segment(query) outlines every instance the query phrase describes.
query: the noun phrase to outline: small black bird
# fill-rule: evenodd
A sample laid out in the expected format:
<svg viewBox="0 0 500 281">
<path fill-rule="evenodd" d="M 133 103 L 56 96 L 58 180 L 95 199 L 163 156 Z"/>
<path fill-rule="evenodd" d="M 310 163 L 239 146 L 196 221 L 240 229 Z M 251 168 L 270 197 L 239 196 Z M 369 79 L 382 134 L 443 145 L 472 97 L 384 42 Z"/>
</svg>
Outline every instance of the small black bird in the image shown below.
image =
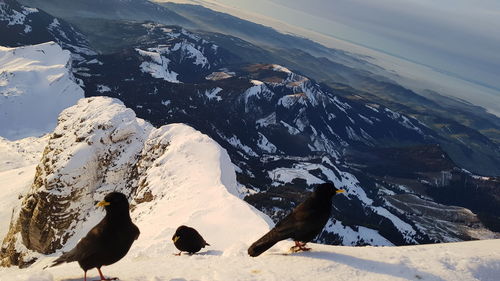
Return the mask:
<svg viewBox="0 0 500 281">
<path fill-rule="evenodd" d="M 79 241 L 75 248 L 70 251 L 65 253 L 55 260 L 51 266 L 55 266 L 65 262 L 70 262 L 77 261 L 84 272 L 84 280 L 86 281 L 86 274 L 89 269 L 97 268 L 100 276 L 100 280 L 113 280 L 117 278 L 106 279 L 103 275 L 100 269 L 103 265 L 109 265 L 118 261 L 126 255 L 132 244 L 138 238 L 140 231 L 132 221 L 129 214 L 129 204 L 127 198 L 124 194 L 117 192 L 111 192 L 105 196 L 104 200 L 98 203 L 97 206 L 106 208 L 106 216 L 94 227 L 88 232 L 86 236 Z"/>
<path fill-rule="evenodd" d="M 291 238 L 295 241 L 295 246 L 291 248 L 294 251 L 307 251 L 311 249 L 305 247 L 306 243 L 310 241 L 319 234 L 327 222 L 331 215 L 331 200 L 333 196 L 344 191 L 336 189 L 332 183 L 325 183 L 316 187 L 314 191 L 305 201 L 300 204 L 289 214 L 275 225 L 275 227 L 262 237 L 251 245 L 248 250 L 248 254 L 253 257 L 258 256 L 270 248 L 279 241 Z"/>
<path fill-rule="evenodd" d="M 180 255 L 184 251 L 190 253 L 188 254 L 193 254 L 199 251 L 206 246 L 210 246 L 197 231 L 193 228 L 186 226 L 182 225 L 177 228 L 175 233 L 172 238 L 173 241 L 176 248 L 181 251 L 175 255 Z"/>
</svg>

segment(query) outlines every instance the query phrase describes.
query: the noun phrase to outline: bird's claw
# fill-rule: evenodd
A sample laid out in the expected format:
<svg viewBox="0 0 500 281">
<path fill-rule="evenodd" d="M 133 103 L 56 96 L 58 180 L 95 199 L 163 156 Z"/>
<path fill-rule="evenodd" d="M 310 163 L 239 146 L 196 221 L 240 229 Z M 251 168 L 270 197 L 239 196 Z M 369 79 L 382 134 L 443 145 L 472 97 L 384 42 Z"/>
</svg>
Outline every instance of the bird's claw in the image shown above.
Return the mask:
<svg viewBox="0 0 500 281">
<path fill-rule="evenodd" d="M 295 242 L 295 246 L 292 246 L 290 249 L 290 251 L 294 253 L 302 251 L 309 251 L 312 249 L 310 248 L 305 247 L 306 243 L 302 243 L 297 241 Z"/>
</svg>

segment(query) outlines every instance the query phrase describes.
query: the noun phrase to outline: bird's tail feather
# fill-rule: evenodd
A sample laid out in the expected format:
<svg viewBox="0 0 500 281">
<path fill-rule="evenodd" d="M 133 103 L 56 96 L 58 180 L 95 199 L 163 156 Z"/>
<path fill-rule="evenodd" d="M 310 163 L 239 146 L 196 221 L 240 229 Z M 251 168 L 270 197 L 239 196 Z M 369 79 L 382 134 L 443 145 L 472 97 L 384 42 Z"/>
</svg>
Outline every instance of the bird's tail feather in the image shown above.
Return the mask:
<svg viewBox="0 0 500 281">
<path fill-rule="evenodd" d="M 60 257 L 53 261 L 52 260 L 52 264 L 48 266 L 50 267 L 53 267 L 61 264 L 64 263 L 75 261 L 72 251 L 64 253 L 60 256 Z"/>
<path fill-rule="evenodd" d="M 258 240 L 251 245 L 248 250 L 248 254 L 253 257 L 254 257 L 258 256 L 270 248 L 278 242 L 287 238 L 282 234 L 275 230 L 277 229 L 273 229 L 263 236 Z"/>
<path fill-rule="evenodd" d="M 59 258 L 55 260 L 47 267 L 53 267 L 61 264 L 67 262 L 64 260 L 62 260 Z"/>
</svg>

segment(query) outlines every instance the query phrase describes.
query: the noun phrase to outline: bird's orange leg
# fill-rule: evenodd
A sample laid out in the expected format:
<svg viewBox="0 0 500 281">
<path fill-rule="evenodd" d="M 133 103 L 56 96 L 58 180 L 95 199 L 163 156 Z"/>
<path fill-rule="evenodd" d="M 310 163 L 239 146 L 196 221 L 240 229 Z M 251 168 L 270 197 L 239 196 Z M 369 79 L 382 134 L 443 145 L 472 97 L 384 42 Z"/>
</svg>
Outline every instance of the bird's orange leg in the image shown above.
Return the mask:
<svg viewBox="0 0 500 281">
<path fill-rule="evenodd" d="M 182 251 L 178 252 L 180 253 L 174 254 L 173 255 L 177 256 L 181 256 Z"/>
<path fill-rule="evenodd" d="M 117 277 L 109 278 L 105 278 L 100 269 L 101 268 L 97 268 L 98 271 L 100 276 L 100 281 L 106 281 L 115 280 L 119 279 Z"/>
<path fill-rule="evenodd" d="M 86 281 L 86 271 L 84 271 L 84 281 Z"/>
</svg>

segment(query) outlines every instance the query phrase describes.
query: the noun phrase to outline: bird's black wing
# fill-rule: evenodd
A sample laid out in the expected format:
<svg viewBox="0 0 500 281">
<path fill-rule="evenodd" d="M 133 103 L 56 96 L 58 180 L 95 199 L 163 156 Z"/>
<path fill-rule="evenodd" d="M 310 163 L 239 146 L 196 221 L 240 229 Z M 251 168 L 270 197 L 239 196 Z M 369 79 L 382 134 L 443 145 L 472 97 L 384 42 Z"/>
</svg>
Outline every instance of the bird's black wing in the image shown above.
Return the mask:
<svg viewBox="0 0 500 281">
<path fill-rule="evenodd" d="M 200 248 L 203 248 L 208 245 L 208 246 L 211 245 L 207 243 L 204 239 L 199 232 L 195 231 L 195 237 L 194 235 L 196 242 Z"/>
<path fill-rule="evenodd" d="M 52 263 L 51 267 L 67 262 L 79 261 L 89 257 L 93 255 L 98 251 L 101 246 L 100 239 L 102 228 L 101 223 L 100 223 L 90 230 L 85 237 L 83 237 L 71 251 L 64 253 Z"/>
<path fill-rule="evenodd" d="M 248 250 L 248 254 L 254 257 L 259 255 L 270 248 L 279 241 L 291 238 L 295 235 L 296 231 L 300 228 L 312 217 L 314 217 L 314 212 L 312 199 L 308 198 L 302 203 L 298 206 L 289 214 L 275 225 L 276 226 L 258 240 L 252 244 Z"/>
<path fill-rule="evenodd" d="M 309 198 L 300 204 L 289 214 L 275 225 L 276 231 L 280 233 L 287 238 L 291 238 L 296 231 L 309 221 L 313 220 L 316 216 L 316 210 L 313 198 Z"/>
</svg>

